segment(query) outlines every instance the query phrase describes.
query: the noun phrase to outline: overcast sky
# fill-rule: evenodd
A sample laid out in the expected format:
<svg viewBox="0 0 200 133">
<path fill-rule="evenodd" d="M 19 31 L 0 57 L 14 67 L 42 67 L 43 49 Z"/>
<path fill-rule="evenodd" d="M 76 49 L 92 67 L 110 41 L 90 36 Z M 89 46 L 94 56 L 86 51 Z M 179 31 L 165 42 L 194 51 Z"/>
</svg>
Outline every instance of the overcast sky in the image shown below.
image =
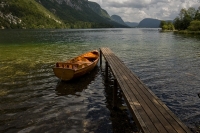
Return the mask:
<svg viewBox="0 0 200 133">
<path fill-rule="evenodd" d="M 124 21 L 135 22 L 140 22 L 142 19 L 147 18 L 154 18 L 162 20 L 173 20 L 179 13 L 182 8 L 196 7 L 194 8 L 196 8 L 200 6 L 200 0 L 90 0 L 88 1 L 93 1 L 99 4 L 102 8 L 106 10 L 110 16 L 113 15 L 117 15 L 121 16 Z"/>
</svg>

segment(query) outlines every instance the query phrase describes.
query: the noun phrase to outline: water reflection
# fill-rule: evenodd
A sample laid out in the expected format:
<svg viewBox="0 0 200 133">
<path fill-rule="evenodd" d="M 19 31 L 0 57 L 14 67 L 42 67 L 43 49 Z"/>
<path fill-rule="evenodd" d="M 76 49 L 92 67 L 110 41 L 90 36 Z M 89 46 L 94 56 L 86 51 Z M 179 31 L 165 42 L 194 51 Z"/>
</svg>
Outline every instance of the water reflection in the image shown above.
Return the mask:
<svg viewBox="0 0 200 133">
<path fill-rule="evenodd" d="M 88 88 L 87 87 L 93 80 L 94 82 L 94 80 L 98 73 L 99 69 L 99 67 L 97 66 L 89 73 L 88 73 L 85 75 L 79 78 L 71 80 L 72 81 L 61 81 L 59 80 L 58 82 L 55 91 L 56 89 L 56 94 L 60 96 L 67 95 L 75 95 L 79 96 L 80 95 L 79 93 L 83 91 L 83 90 Z"/>
<path fill-rule="evenodd" d="M 112 74 L 110 69 L 109 68 L 108 74 L 108 78 L 107 80 L 105 79 L 106 77 L 104 69 L 102 69 L 102 73 L 101 71 L 103 82 L 104 80 L 105 91 L 106 103 L 107 107 L 110 111 L 110 119 L 112 123 L 112 131 L 115 133 L 121 132 L 126 133 L 134 132 L 138 132 L 138 128 L 136 127 L 136 123 L 134 122 L 133 117 L 128 108 L 122 95 L 122 92 L 119 87 L 118 89 L 117 96 L 117 107 L 115 108 L 113 108 L 113 96 L 114 82 L 114 78 Z"/>
<path fill-rule="evenodd" d="M 200 41 L 200 35 L 198 34 L 183 34 L 175 33 L 173 34 L 177 37 L 181 37 L 185 39 L 191 38 L 191 39 L 195 39 L 196 41 Z M 193 40 L 193 41 L 194 41 L 195 40 Z"/>
</svg>

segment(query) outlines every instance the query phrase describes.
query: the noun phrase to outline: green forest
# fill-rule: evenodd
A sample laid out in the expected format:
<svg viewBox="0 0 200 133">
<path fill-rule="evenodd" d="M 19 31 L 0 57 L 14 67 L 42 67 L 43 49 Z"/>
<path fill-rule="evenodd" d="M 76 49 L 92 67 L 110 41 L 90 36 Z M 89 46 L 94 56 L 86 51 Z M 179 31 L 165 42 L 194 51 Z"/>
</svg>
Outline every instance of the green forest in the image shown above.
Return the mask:
<svg viewBox="0 0 200 133">
<path fill-rule="evenodd" d="M 163 31 L 168 30 L 170 30 L 175 31 L 173 30 L 184 31 L 186 33 L 187 31 L 192 33 L 199 32 L 200 30 L 200 7 L 197 9 L 193 8 L 195 7 L 191 7 L 187 9 L 184 9 L 186 8 L 181 9 L 179 15 L 172 21 L 174 22 L 167 21 L 169 22 L 165 21 L 161 21 L 160 27 L 161 27 Z"/>
<path fill-rule="evenodd" d="M 2 11 L 4 15 L 4 18 L 0 17 L 0 24 L 4 26 L 4 27 L 8 29 L 23 28 L 27 29 L 46 28 L 60 28 L 65 27 L 64 23 L 62 23 L 62 21 L 47 10 L 42 6 L 35 1 L 31 0 L 11 0 L 7 1 L 5 0 L 1 0 L 1 4 L 4 6 L 0 6 L 1 13 Z"/>
</svg>

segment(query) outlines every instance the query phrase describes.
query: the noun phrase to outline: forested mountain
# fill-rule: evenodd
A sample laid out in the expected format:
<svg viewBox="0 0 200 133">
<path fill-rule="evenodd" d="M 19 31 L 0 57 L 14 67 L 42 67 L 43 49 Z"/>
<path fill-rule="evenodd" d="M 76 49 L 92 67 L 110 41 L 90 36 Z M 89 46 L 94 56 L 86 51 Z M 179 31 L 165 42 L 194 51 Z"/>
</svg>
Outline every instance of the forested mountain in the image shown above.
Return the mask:
<svg viewBox="0 0 200 133">
<path fill-rule="evenodd" d="M 107 12 L 101 8 L 98 4 L 94 2 L 90 2 L 87 0 L 0 0 L 0 28 L 88 28 L 111 27 L 128 27 L 117 23 L 111 20 Z"/>
<path fill-rule="evenodd" d="M 68 28 L 88 28 L 107 27 L 126 27 L 111 20 L 109 15 L 108 15 L 106 11 L 101 8 L 100 5 L 94 2 L 91 2 L 87 0 L 43 0 L 35 0 L 37 1 L 43 5 L 46 8 L 52 12 L 61 19 L 63 20 Z"/>
<path fill-rule="evenodd" d="M 54 15 L 49 11 L 35 1 L 33 0 L 0 0 L 0 29 L 9 28 L 59 28 L 64 27 L 64 23 L 59 18 Z"/>
<path fill-rule="evenodd" d="M 141 28 L 159 28 L 160 26 L 161 20 L 149 18 L 146 18 L 141 21 L 140 22 L 138 26 L 136 27 Z"/>
<path fill-rule="evenodd" d="M 127 26 L 129 25 L 126 25 L 126 24 L 122 19 L 120 16 L 116 15 L 112 15 L 111 18 L 112 20 L 120 24 Z"/>
<path fill-rule="evenodd" d="M 96 13 L 101 16 L 101 17 L 110 19 L 110 17 L 106 10 L 102 9 L 99 4 L 96 4 L 98 3 L 88 1 L 88 6 Z"/>
</svg>

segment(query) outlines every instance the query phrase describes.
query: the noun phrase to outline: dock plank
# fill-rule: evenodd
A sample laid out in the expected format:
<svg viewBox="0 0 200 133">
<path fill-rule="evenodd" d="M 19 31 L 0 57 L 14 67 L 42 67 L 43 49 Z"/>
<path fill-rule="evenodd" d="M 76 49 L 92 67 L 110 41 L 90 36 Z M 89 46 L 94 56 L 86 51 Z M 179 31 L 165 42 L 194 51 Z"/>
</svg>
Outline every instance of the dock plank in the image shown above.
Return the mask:
<svg viewBox="0 0 200 133">
<path fill-rule="evenodd" d="M 108 62 L 110 69 L 118 83 L 119 86 L 123 93 L 123 95 L 128 106 L 132 114 L 135 121 L 141 130 L 146 133 L 148 132 L 151 133 L 188 133 L 192 132 L 187 128 L 187 126 L 182 123 L 169 109 L 143 82 L 129 69 L 127 67 L 109 48 L 101 48 L 100 50 L 106 61 Z"/>
</svg>

